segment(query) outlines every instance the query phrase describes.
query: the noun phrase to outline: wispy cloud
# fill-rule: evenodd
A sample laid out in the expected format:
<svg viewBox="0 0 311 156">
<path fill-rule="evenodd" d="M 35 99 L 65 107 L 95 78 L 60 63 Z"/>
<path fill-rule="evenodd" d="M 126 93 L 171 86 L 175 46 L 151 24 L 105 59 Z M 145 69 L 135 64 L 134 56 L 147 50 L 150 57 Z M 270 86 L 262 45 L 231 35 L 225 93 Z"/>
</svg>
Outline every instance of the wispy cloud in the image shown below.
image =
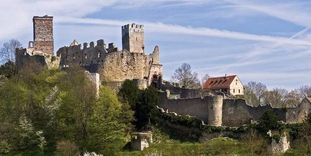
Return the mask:
<svg viewBox="0 0 311 156">
<path fill-rule="evenodd" d="M 289 0 L 276 0 L 272 1 L 250 0 L 90 0 L 1 0 L 0 11 L 0 42 L 12 38 L 20 38 L 27 33 L 27 38 L 31 38 L 32 25 L 31 20 L 32 16 L 49 14 L 55 16 L 55 39 L 57 46 L 67 44 L 77 37 L 82 42 L 97 39 L 103 37 L 109 41 L 120 42 L 120 26 L 129 23 L 135 22 L 145 24 L 147 42 L 152 43 L 161 42 L 160 46 L 164 49 L 160 57 L 172 57 L 168 59 L 162 59 L 167 78 L 176 66 L 185 61 L 193 65 L 195 71 L 214 75 L 228 73 L 241 74 L 241 78 L 245 80 L 260 80 L 265 81 L 271 85 L 311 83 L 309 79 L 298 77 L 304 75 L 311 75 L 309 68 L 302 68 L 309 66 L 311 39 L 309 29 L 311 23 L 309 19 L 311 15 L 310 2 L 302 0 L 293 1 Z M 189 51 L 189 55 L 173 60 L 173 56 L 182 55 L 180 50 Z M 279 83 L 279 78 L 288 77 L 288 81 Z M 275 31 L 286 34 L 281 36 L 276 35 Z M 289 36 L 300 29 L 304 30 Z M 290 70 L 286 64 L 292 64 Z M 178 8 L 176 12 L 170 11 Z M 109 16 L 105 13 L 112 12 Z M 169 13 L 162 10 L 170 10 Z M 298 69 L 300 72 L 292 72 Z M 137 11 L 136 15 L 131 13 Z M 148 18 L 144 16 L 149 13 Z M 151 13 L 145 10 L 152 10 Z M 28 40 L 24 38 L 20 40 Z"/>
<path fill-rule="evenodd" d="M 91 24 L 101 25 L 116 26 L 120 26 L 125 23 L 129 23 L 136 22 L 141 23 L 148 27 L 148 31 L 169 33 L 187 35 L 193 35 L 202 36 L 215 37 L 231 39 L 244 40 L 258 41 L 265 42 L 270 42 L 282 44 L 298 45 L 305 46 L 311 46 L 311 42 L 303 40 L 295 39 L 291 39 L 282 37 L 262 35 L 251 34 L 247 33 L 239 32 L 224 30 L 215 29 L 204 27 L 194 27 L 168 24 L 160 23 L 153 23 L 142 21 L 128 21 L 108 20 L 102 19 L 82 18 L 62 17 L 56 22 L 62 23 Z"/>
<path fill-rule="evenodd" d="M 267 4 L 263 3 L 261 2 L 263 1 L 235 0 L 225 0 L 226 2 L 237 5 L 238 7 L 245 8 L 255 11 L 260 12 L 273 17 L 277 18 L 299 25 L 306 27 L 307 27 L 311 26 L 311 21 L 309 20 L 310 14 L 310 12 L 303 11 L 306 9 L 301 8 L 299 4 L 304 5 L 306 1 L 286 1 L 286 3 L 281 3 L 284 1 L 277 1 L 280 3 L 273 3 L 273 1 Z"/>
</svg>

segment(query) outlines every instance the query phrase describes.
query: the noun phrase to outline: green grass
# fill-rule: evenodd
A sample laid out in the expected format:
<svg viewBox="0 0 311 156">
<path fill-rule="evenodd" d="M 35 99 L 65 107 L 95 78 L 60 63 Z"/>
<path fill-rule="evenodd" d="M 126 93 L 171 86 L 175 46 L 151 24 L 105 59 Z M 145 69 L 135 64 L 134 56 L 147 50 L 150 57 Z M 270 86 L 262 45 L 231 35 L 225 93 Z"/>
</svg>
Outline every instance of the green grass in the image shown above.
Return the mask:
<svg viewBox="0 0 311 156">
<path fill-rule="evenodd" d="M 248 146 L 242 143 L 232 139 L 220 137 L 221 138 L 216 138 L 209 141 L 205 143 L 192 143 L 186 142 L 178 143 L 180 142 L 164 143 L 166 142 L 150 145 L 152 146 L 148 148 L 141 152 L 137 151 L 129 152 L 122 152 L 118 155 L 125 156 L 155 156 L 159 155 L 166 156 L 195 156 L 200 155 L 212 156 L 216 155 L 221 156 L 231 156 L 229 155 L 235 156 L 250 155 L 249 151 Z"/>
</svg>

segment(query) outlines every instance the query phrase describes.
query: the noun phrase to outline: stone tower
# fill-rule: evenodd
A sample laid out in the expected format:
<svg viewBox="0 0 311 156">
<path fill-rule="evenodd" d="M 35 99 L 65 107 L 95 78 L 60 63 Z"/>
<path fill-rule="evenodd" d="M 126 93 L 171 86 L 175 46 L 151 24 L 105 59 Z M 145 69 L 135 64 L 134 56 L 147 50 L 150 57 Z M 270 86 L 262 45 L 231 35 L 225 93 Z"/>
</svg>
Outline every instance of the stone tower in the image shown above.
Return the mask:
<svg viewBox="0 0 311 156">
<path fill-rule="evenodd" d="M 128 50 L 129 52 L 136 53 L 144 53 L 144 26 L 142 25 L 138 25 L 134 23 L 133 24 L 129 24 L 122 26 L 122 46 L 125 51 L 125 49 Z"/>
<path fill-rule="evenodd" d="M 208 107 L 208 124 L 211 126 L 222 126 L 222 114 L 223 100 L 223 96 L 221 95 L 217 95 L 213 96 L 207 97 L 208 103 L 211 105 L 209 106 Z"/>
<path fill-rule="evenodd" d="M 54 48 L 53 29 L 53 18 L 54 17 L 45 15 L 46 16 L 39 17 L 41 16 L 34 16 L 33 19 L 33 48 L 37 51 L 42 51 L 43 53 L 53 55 Z"/>
</svg>

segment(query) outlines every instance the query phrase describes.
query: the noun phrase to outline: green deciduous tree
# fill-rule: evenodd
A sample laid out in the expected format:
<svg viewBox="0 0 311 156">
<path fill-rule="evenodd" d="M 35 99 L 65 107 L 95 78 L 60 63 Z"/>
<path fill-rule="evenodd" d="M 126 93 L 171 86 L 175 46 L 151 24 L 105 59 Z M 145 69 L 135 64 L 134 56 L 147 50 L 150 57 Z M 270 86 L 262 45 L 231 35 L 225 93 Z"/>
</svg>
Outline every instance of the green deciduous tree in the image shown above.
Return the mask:
<svg viewBox="0 0 311 156">
<path fill-rule="evenodd" d="M 76 143 L 79 148 L 81 152 L 86 151 L 87 140 L 88 138 L 87 129 L 94 105 L 96 100 L 95 93 L 95 88 L 88 78 L 86 76 L 83 70 L 79 68 L 70 68 L 61 80 L 60 84 L 58 85 L 60 89 L 60 104 L 59 109 L 56 114 L 57 139 L 60 140 L 67 139 L 65 140 L 70 140 Z"/>
<path fill-rule="evenodd" d="M 58 73 L 62 73 L 59 71 L 50 71 L 46 70 L 36 74 L 30 72 L 25 75 L 23 73 L 13 76 L 0 86 L 0 128 L 1 126 L 0 138 L 6 141 L 10 146 L 12 150 L 29 150 L 44 149 L 45 145 L 51 140 L 52 136 L 48 132 L 53 130 L 53 126 L 48 123 L 52 120 L 51 115 L 49 112 L 50 104 L 54 101 L 52 97 L 48 100 L 47 100 L 52 90 L 52 86 L 56 85 L 56 81 L 52 82 L 46 80 L 50 77 L 54 77 Z"/>
<path fill-rule="evenodd" d="M 127 105 L 121 103 L 118 99 L 117 95 L 107 87 L 102 86 L 100 90 L 100 95 L 94 107 L 93 112 L 89 121 L 88 130 L 88 150 L 93 151 L 97 153 L 101 153 L 105 155 L 112 155 L 121 149 L 125 145 L 128 123 L 130 123 L 132 118 L 132 114 L 129 108 L 124 109 L 123 105 Z M 124 116 L 125 114 L 130 116 L 126 117 Z"/>
<path fill-rule="evenodd" d="M 139 90 L 137 86 L 134 82 L 130 80 L 126 80 L 123 84 L 118 94 L 122 101 L 127 102 L 131 105 L 132 110 L 135 112 L 134 117 L 135 115 L 135 120 L 134 124 L 135 124 L 137 130 L 147 130 L 149 125 L 151 116 L 156 106 L 159 102 L 159 94 L 157 90 L 153 87 L 151 86 L 144 90 Z"/>
<path fill-rule="evenodd" d="M 140 130 L 149 130 L 150 126 L 150 121 L 151 117 L 155 111 L 156 107 L 159 103 L 159 94 L 155 88 L 151 86 L 150 87 L 143 91 L 142 92 L 139 97 L 139 99 L 137 103 L 135 111 L 136 123 L 136 128 Z"/>
<path fill-rule="evenodd" d="M 122 85 L 118 93 L 118 95 L 123 103 L 128 102 L 128 103 L 134 111 L 140 92 L 140 91 L 137 85 L 134 81 L 130 80 L 125 80 Z"/>
</svg>

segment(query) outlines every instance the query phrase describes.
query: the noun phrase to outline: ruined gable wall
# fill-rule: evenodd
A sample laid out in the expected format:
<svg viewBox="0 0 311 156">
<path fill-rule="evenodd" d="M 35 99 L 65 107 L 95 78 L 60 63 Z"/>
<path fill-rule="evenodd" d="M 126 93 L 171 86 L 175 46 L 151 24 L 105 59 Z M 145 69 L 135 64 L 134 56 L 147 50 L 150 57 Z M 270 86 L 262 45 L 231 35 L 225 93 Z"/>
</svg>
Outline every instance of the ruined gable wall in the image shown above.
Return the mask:
<svg viewBox="0 0 311 156">
<path fill-rule="evenodd" d="M 40 66 L 41 67 L 46 67 L 49 69 L 55 69 L 59 68 L 60 60 L 60 58 L 49 54 L 43 53 L 40 51 L 34 51 L 34 49 L 32 48 L 19 48 L 21 49 L 16 49 L 15 56 L 17 57 L 15 57 L 17 68 L 18 70 L 22 69 L 22 68 L 32 64 L 36 64 Z"/>
<path fill-rule="evenodd" d="M 40 67 L 48 66 L 47 65 L 45 59 L 45 57 L 40 55 L 35 55 L 31 56 L 31 55 L 27 53 L 27 49 L 25 48 L 23 49 L 16 49 L 16 55 L 15 57 L 17 69 L 20 70 L 27 66 L 32 64 L 36 64 L 40 65 Z"/>
<path fill-rule="evenodd" d="M 105 81 L 123 81 L 127 79 L 143 79 L 148 76 L 146 72 L 149 68 L 148 62 L 148 58 L 145 54 L 141 53 L 132 53 L 125 51 L 113 52 L 107 53 L 107 54 L 101 67 L 100 68 L 100 75 L 102 80 Z"/>
<path fill-rule="evenodd" d="M 143 53 L 131 53 L 125 50 L 119 51 L 108 52 L 104 46 L 103 41 L 99 42 L 100 39 L 95 47 L 93 42 L 90 43 L 89 48 L 85 42 L 82 49 L 80 45 L 75 45 L 73 46 L 60 48 L 57 53 L 58 56 L 61 56 L 61 67 L 68 67 L 72 65 L 79 65 L 85 67 L 88 71 L 91 66 L 95 65 L 96 67 L 95 71 L 93 70 L 92 72 L 98 72 L 102 81 L 111 82 L 119 82 L 123 81 L 127 79 L 139 79 L 141 80 L 149 76 L 150 71 L 152 63 L 152 59 Z M 162 67 L 161 70 L 156 68 L 156 71 L 162 72 Z"/>
<path fill-rule="evenodd" d="M 83 48 L 81 48 L 81 44 L 68 47 L 63 47 L 58 50 L 57 55 L 61 57 L 61 67 L 65 67 L 68 65 L 79 65 L 85 67 L 90 66 L 96 64 L 100 64 L 104 62 L 104 59 L 107 52 L 103 45 L 96 45 L 95 47 L 93 42 L 91 42 L 89 48 L 85 42 Z"/>
<path fill-rule="evenodd" d="M 286 118 L 286 122 L 289 123 L 301 123 L 305 120 L 307 119 L 308 115 L 309 114 L 310 114 L 311 105 L 310 104 L 307 100 L 308 99 L 304 99 L 298 106 L 299 107 L 293 108 L 289 108 L 287 109 Z"/>
</svg>

